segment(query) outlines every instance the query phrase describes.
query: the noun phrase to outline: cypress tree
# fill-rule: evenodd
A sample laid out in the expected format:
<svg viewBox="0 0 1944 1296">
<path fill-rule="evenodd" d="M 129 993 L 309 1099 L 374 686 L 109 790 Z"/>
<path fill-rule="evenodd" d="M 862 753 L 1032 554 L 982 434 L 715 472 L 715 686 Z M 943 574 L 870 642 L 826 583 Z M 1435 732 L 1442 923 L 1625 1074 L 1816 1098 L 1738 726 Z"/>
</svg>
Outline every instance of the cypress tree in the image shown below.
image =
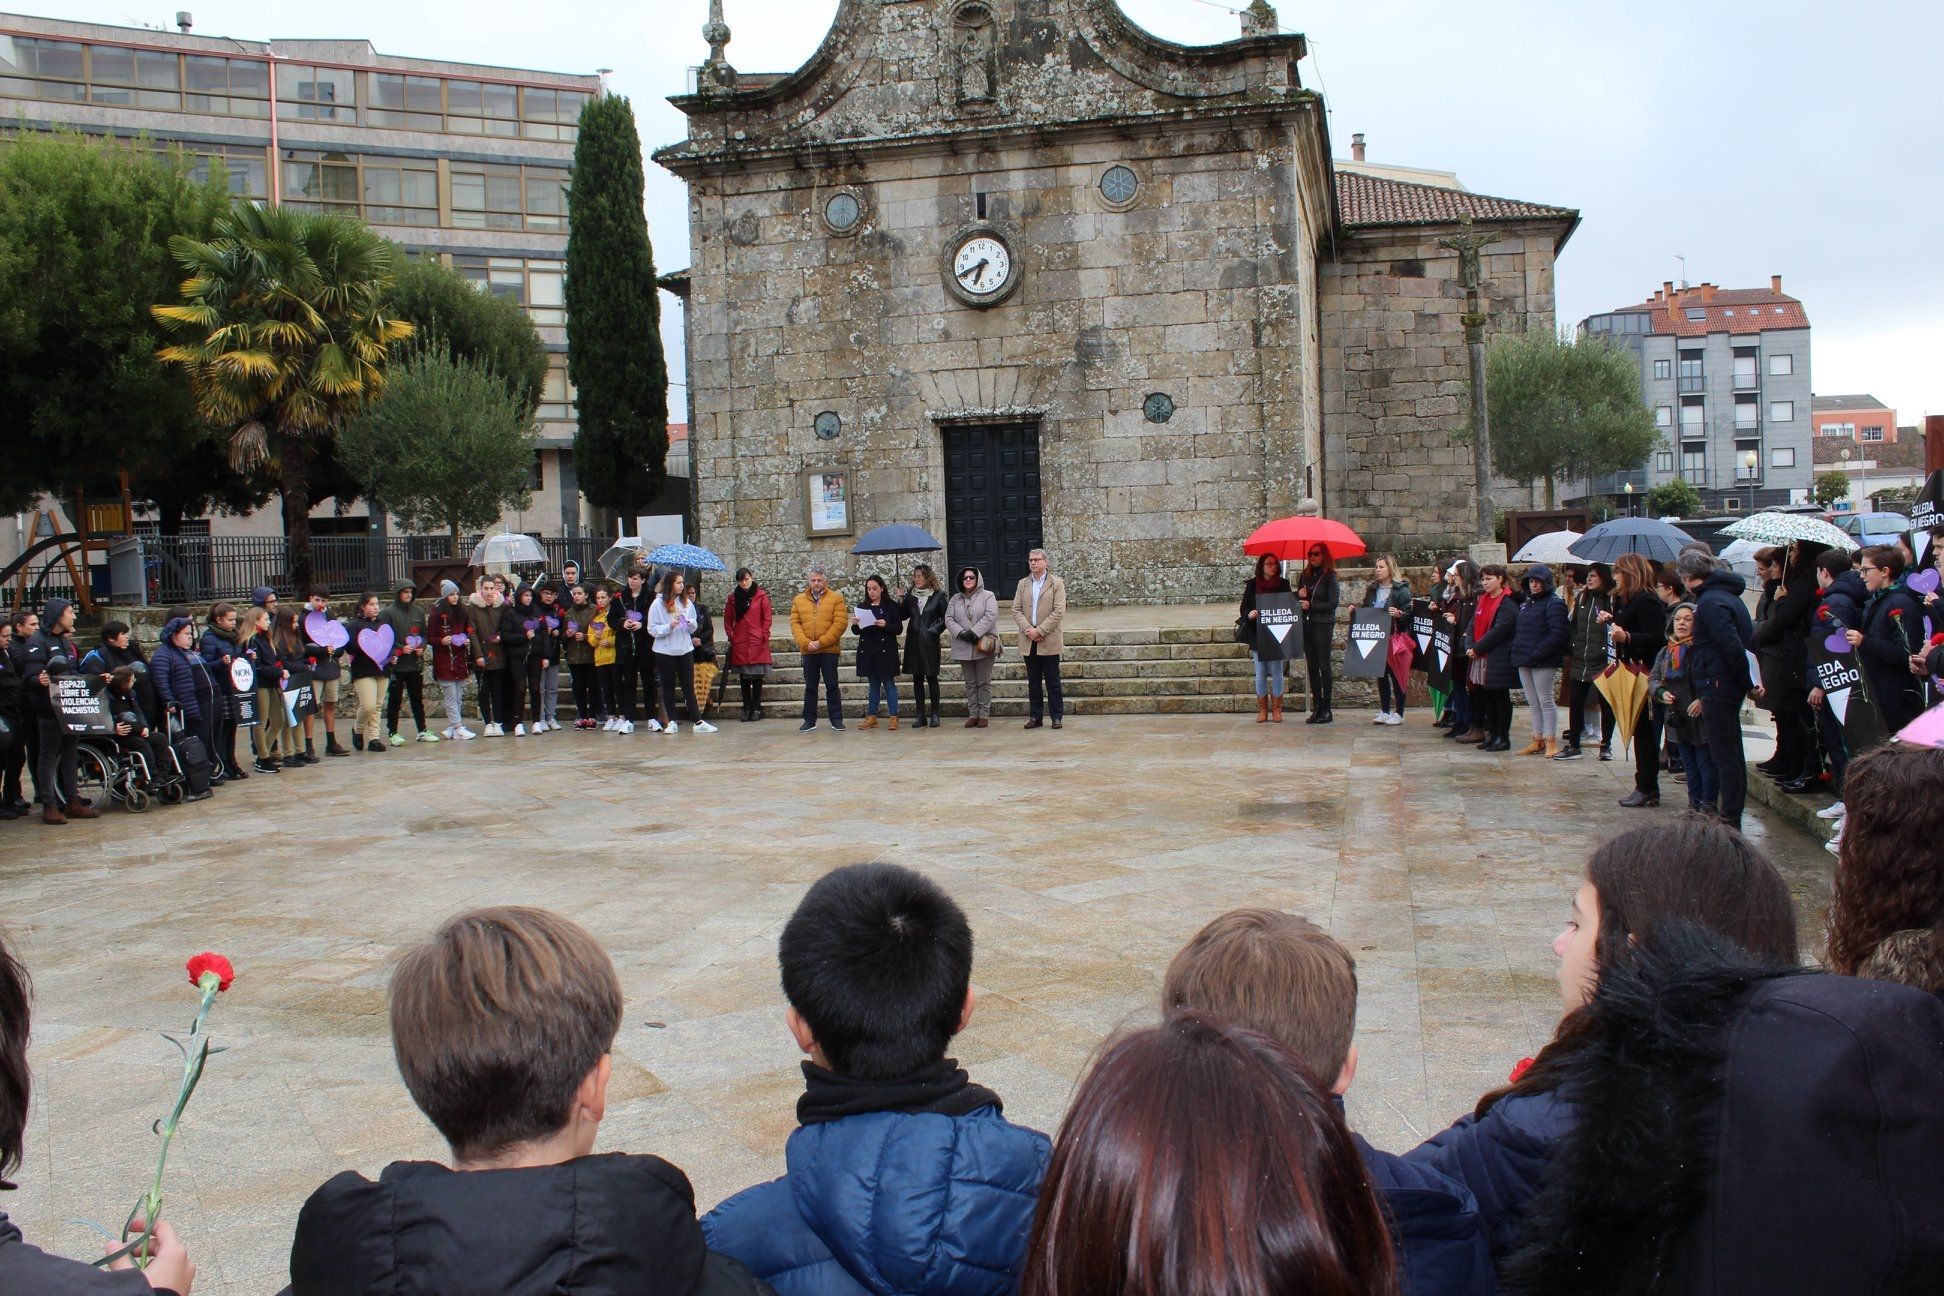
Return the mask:
<svg viewBox="0 0 1944 1296">
<path fill-rule="evenodd" d="M 565 293 L 569 375 L 577 391 L 574 462 L 581 492 L 590 504 L 632 517 L 660 495 L 665 484 L 667 448 L 667 374 L 659 328 L 660 305 L 645 216 L 643 163 L 634 114 L 626 98 L 602 95 L 583 108 L 571 180 Z"/>
</svg>

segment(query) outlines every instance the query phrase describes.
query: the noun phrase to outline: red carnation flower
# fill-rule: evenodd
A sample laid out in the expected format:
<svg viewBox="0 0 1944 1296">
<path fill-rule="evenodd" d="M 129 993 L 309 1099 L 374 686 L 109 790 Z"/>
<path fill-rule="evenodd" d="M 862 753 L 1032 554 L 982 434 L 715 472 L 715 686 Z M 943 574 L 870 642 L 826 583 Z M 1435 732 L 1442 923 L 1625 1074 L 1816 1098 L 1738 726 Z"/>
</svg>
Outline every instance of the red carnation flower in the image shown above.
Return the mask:
<svg viewBox="0 0 1944 1296">
<path fill-rule="evenodd" d="M 206 951 L 191 957 L 186 966 L 190 983 L 199 985 L 204 973 L 214 972 L 219 978 L 218 991 L 226 991 L 235 979 L 235 969 L 226 956 Z"/>
<path fill-rule="evenodd" d="M 1534 1064 L 1534 1058 L 1526 1057 L 1517 1061 L 1511 1070 L 1507 1082 L 1514 1084 L 1518 1083 Z"/>
<path fill-rule="evenodd" d="M 1940 632 L 1935 634 L 1930 638 L 1929 643 L 1931 647 L 1944 646 L 1944 632 Z"/>
</svg>

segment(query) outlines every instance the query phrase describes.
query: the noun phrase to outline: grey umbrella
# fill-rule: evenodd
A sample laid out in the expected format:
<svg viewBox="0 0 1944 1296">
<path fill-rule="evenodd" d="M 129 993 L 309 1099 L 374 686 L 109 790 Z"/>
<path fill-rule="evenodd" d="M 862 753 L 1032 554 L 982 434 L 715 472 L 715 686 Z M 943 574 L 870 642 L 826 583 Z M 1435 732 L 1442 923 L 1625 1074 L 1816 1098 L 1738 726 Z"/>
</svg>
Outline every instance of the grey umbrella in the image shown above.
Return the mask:
<svg viewBox="0 0 1944 1296">
<path fill-rule="evenodd" d="M 1569 554 L 1586 561 L 1610 562 L 1628 553 L 1637 553 L 1656 562 L 1672 561 L 1687 546 L 1695 543 L 1693 537 L 1681 529 L 1659 519 L 1643 518 L 1618 518 L 1596 525 L 1568 547 Z"/>
</svg>

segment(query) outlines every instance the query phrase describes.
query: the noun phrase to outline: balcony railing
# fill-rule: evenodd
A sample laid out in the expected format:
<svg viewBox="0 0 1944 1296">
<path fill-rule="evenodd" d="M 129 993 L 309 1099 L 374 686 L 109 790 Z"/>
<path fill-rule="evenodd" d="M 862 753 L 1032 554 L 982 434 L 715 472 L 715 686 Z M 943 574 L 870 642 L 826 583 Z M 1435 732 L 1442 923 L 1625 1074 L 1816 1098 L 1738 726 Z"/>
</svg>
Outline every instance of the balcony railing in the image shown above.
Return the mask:
<svg viewBox="0 0 1944 1296">
<path fill-rule="evenodd" d="M 1684 374 L 1679 375 L 1677 382 L 1678 393 L 1687 394 L 1696 394 L 1705 392 L 1706 374 Z"/>
<path fill-rule="evenodd" d="M 1742 373 L 1738 372 L 1733 377 L 1733 389 L 1738 392 L 1753 391 L 1759 390 L 1761 385 L 1759 372 Z"/>
</svg>

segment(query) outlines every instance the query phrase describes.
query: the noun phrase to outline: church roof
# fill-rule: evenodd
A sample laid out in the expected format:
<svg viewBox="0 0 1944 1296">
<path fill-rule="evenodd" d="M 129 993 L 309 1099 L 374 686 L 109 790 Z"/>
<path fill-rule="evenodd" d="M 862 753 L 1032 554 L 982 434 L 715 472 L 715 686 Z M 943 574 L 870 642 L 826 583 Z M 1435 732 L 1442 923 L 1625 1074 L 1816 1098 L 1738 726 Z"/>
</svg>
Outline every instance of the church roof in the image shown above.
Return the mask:
<svg viewBox="0 0 1944 1296">
<path fill-rule="evenodd" d="M 1347 227 L 1454 224 L 1467 214 L 1476 222 L 1565 221 L 1570 223 L 1561 243 L 1579 221 L 1579 213 L 1572 209 L 1387 178 L 1353 171 L 1337 170 L 1334 176 L 1342 226 Z"/>
</svg>

